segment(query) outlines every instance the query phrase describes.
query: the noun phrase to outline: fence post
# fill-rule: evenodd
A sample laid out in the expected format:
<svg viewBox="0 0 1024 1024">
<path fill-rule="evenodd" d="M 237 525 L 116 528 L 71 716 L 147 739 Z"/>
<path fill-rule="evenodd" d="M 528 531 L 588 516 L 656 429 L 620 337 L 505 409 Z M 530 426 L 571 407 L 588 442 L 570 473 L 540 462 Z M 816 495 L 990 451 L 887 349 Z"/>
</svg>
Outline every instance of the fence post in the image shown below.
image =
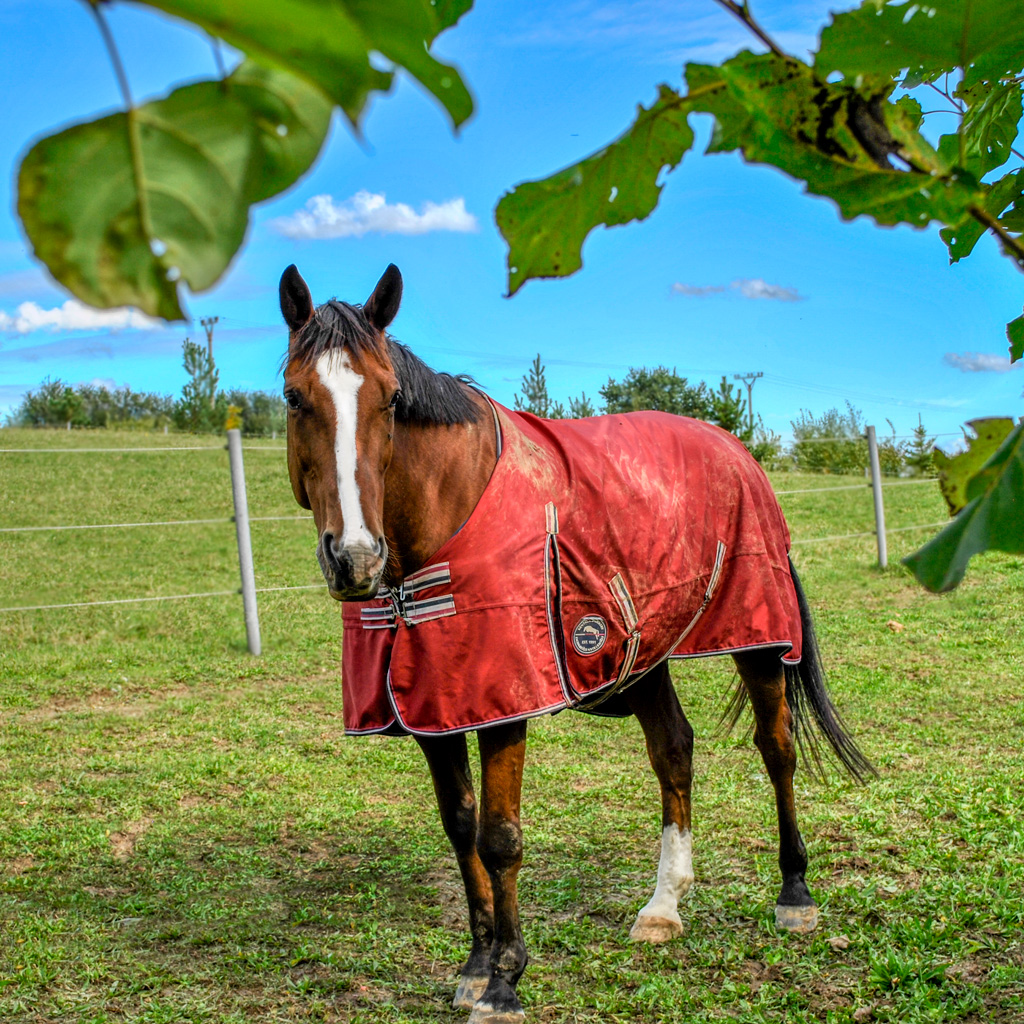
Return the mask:
<svg viewBox="0 0 1024 1024">
<path fill-rule="evenodd" d="M 879 566 L 883 569 L 887 567 L 887 548 L 883 499 L 882 495 L 880 466 L 875 427 L 867 426 L 866 430 L 867 436 L 875 515 L 875 529 L 877 540 Z"/>
<path fill-rule="evenodd" d="M 250 654 L 261 655 L 261 645 L 248 513 L 240 429 L 232 428 L 227 431 L 231 477 L 242 592 L 248 647 Z"/>
</svg>

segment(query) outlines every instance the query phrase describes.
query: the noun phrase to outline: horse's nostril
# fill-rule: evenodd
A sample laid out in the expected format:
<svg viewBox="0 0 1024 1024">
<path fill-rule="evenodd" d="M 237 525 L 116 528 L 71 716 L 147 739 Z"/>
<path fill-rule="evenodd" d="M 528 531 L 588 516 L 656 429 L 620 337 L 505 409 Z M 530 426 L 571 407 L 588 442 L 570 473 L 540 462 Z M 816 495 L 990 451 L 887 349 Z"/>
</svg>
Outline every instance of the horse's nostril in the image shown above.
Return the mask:
<svg viewBox="0 0 1024 1024">
<path fill-rule="evenodd" d="M 386 547 L 385 539 L 383 535 L 377 538 L 374 554 L 378 557 L 383 557 Z"/>
<path fill-rule="evenodd" d="M 322 535 L 321 544 L 324 558 L 329 566 L 336 570 L 340 566 L 342 559 L 342 552 L 337 543 L 335 536 L 331 532 L 326 532 Z"/>
</svg>

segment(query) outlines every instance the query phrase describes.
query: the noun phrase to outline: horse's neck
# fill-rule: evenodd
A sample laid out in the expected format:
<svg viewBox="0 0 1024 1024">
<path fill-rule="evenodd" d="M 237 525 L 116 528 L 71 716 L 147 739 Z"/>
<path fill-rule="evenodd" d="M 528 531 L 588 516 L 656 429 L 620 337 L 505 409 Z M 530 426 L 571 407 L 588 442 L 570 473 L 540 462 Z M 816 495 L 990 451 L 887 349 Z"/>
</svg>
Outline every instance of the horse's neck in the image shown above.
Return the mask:
<svg viewBox="0 0 1024 1024">
<path fill-rule="evenodd" d="M 397 583 L 426 564 L 429 559 L 467 520 L 481 497 L 496 463 L 497 455 L 495 423 L 489 403 L 481 397 L 478 422 L 444 426 L 419 426 L 396 424 L 393 457 L 385 479 L 384 530 L 391 554 L 387 576 L 390 583 Z"/>
</svg>

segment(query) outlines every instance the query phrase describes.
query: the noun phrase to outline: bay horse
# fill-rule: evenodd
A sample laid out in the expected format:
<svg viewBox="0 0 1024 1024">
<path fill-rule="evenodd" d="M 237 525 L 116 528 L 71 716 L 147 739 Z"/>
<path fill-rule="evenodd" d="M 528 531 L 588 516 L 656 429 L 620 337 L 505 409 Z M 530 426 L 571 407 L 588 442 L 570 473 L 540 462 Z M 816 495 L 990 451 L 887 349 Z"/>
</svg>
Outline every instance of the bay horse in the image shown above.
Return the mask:
<svg viewBox="0 0 1024 1024">
<path fill-rule="evenodd" d="M 454 996 L 454 1006 L 471 1010 L 470 1024 L 508 1024 L 525 1016 L 515 989 L 528 961 L 517 905 L 517 878 L 523 855 L 520 798 L 528 718 L 567 709 L 637 717 L 662 794 L 662 844 L 653 897 L 638 913 L 629 935 L 634 941 L 661 942 L 683 933 L 677 904 L 693 883 L 690 793 L 693 731 L 680 705 L 667 669 L 667 657 L 731 653 L 741 680 L 730 707 L 735 718 L 748 702 L 755 718 L 754 738 L 776 794 L 782 885 L 774 911 L 778 928 L 804 933 L 817 927 L 817 909 L 805 880 L 807 857 L 796 821 L 793 782 L 798 746 L 819 758 L 815 729 L 858 780 L 873 770 L 851 739 L 827 696 L 808 605 L 788 555 L 789 533 L 765 475 L 736 438 L 711 425 L 655 412 L 554 422 L 500 408 L 465 378 L 434 372 L 387 333 L 401 303 L 402 277 L 391 264 L 363 306 L 333 300 L 317 307 L 295 266 L 287 267 L 280 281 L 280 306 L 290 334 L 284 365 L 289 475 L 297 503 L 313 512 L 318 537 L 316 551 L 330 594 L 343 604 L 343 687 L 347 733 L 413 734 L 428 761 L 443 827 L 457 857 L 467 896 L 472 945 Z M 474 795 L 466 732 L 478 733 L 482 780 L 479 806 Z"/>
</svg>

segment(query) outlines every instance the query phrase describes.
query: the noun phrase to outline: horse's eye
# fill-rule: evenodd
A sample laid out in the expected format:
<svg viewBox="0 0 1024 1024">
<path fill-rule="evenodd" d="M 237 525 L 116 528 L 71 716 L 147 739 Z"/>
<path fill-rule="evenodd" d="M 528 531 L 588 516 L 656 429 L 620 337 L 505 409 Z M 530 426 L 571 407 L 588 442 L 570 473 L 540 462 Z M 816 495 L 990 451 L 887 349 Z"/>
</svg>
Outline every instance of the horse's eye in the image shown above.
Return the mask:
<svg viewBox="0 0 1024 1024">
<path fill-rule="evenodd" d="M 394 409 L 397 405 L 402 393 L 400 389 L 396 390 L 391 399 L 389 404 L 389 408 Z"/>
<path fill-rule="evenodd" d="M 295 389 L 290 389 L 283 393 L 289 409 L 296 410 L 300 408 L 302 403 L 300 394 Z"/>
</svg>

